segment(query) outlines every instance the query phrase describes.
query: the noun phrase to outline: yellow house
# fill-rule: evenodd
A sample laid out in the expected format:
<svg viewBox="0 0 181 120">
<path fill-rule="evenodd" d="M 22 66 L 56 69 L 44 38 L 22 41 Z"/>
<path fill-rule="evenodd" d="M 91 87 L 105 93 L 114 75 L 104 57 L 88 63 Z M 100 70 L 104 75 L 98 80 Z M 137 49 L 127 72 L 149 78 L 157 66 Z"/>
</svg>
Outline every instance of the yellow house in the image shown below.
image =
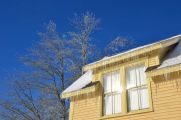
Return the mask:
<svg viewBox="0 0 181 120">
<path fill-rule="evenodd" d="M 83 67 L 84 74 L 64 91 L 63 92 L 61 98 L 70 98 L 69 120 L 145 120 L 181 120 L 181 52 L 181 34 L 158 42 L 133 49 L 126 52 L 120 53 L 113 56 L 107 57 L 93 63 L 91 63 Z"/>
</svg>

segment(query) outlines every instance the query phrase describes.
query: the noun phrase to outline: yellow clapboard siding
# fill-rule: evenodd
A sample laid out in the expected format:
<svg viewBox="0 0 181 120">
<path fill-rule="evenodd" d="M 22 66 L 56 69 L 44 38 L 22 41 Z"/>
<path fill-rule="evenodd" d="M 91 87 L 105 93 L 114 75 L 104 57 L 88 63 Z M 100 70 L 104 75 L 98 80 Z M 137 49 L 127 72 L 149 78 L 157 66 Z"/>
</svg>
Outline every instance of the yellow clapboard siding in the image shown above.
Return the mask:
<svg viewBox="0 0 181 120">
<path fill-rule="evenodd" d="M 69 116 L 69 120 L 101 120 L 99 119 L 108 120 L 181 120 L 181 81 L 181 77 L 176 79 L 162 80 L 151 81 L 150 85 L 151 95 L 153 106 L 153 111 L 150 111 L 142 113 L 129 114 L 114 116 L 106 118 L 103 118 L 101 115 L 102 108 L 102 104 L 101 91 L 100 93 L 101 87 L 96 93 L 92 93 L 92 95 L 90 95 L 78 96 L 73 99 L 71 99 L 70 111 Z M 145 61 L 148 60 L 148 66 L 154 66 L 159 64 L 159 62 L 158 58 L 155 54 L 152 56 L 147 57 L 149 58 L 145 58 Z M 95 77 L 94 75 L 93 81 L 101 81 L 101 75 L 103 70 L 99 70 L 94 73 Z M 122 66 L 123 65 L 118 65 L 120 66 L 115 66 L 116 69 Z M 107 68 L 112 70 L 112 67 Z M 104 71 L 107 71 L 105 67 Z"/>
<path fill-rule="evenodd" d="M 152 55 L 154 56 L 149 57 L 149 67 L 157 65 L 159 65 L 159 61 L 160 63 L 159 58 L 157 55 Z"/>
</svg>

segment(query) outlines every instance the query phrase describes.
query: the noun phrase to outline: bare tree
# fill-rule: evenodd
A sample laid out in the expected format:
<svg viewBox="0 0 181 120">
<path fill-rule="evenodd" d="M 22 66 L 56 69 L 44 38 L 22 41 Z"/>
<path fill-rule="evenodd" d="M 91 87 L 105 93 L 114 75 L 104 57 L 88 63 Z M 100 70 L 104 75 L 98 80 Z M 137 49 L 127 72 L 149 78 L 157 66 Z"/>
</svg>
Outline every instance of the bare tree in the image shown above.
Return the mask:
<svg viewBox="0 0 181 120">
<path fill-rule="evenodd" d="M 44 84 L 46 89 L 44 89 L 44 92 L 50 92 L 54 97 L 55 95 L 57 101 L 53 101 L 59 104 L 58 106 L 61 106 L 59 110 L 54 111 L 54 112 L 59 111 L 61 115 L 62 116 L 58 119 L 65 119 L 66 115 L 67 109 L 65 102 L 65 100 L 60 98 L 61 93 L 65 88 L 65 75 L 67 71 L 67 67 L 69 62 L 71 65 L 71 55 L 72 57 L 71 51 L 67 46 L 67 44 L 65 40 L 60 37 L 59 36 L 57 31 L 56 30 L 56 24 L 53 22 L 51 20 L 47 26 L 46 31 L 44 32 L 39 33 L 41 40 L 34 48 L 30 49 L 30 54 L 23 57 L 23 62 L 30 67 L 34 68 L 37 71 L 42 75 L 44 75 L 48 76 L 47 80 L 46 82 L 46 77 L 44 81 L 43 82 L 42 80 L 40 85 Z"/>
<path fill-rule="evenodd" d="M 93 56 L 97 55 L 97 47 L 93 43 L 93 35 L 99 24 L 101 20 L 96 19 L 95 15 L 89 12 L 79 15 L 75 15 L 71 22 L 76 31 L 72 32 L 69 32 L 70 37 L 69 41 L 62 38 L 57 31 L 55 22 L 50 21 L 48 24 L 45 31 L 39 33 L 40 39 L 30 50 L 29 48 L 28 54 L 22 57 L 21 58 L 22 62 L 28 67 L 28 72 L 14 77 L 13 91 L 8 100 L 0 101 L 0 106 L 3 110 L 0 110 L 0 118 L 7 120 L 65 120 L 68 112 L 68 104 L 66 104 L 66 100 L 62 99 L 60 95 L 65 88 L 73 81 L 69 80 L 76 80 L 76 78 L 80 76 L 82 70 L 82 66 L 87 64 Z M 106 54 L 113 54 L 122 50 L 127 46 L 132 44 L 132 41 L 119 37 L 109 43 L 105 48 Z"/>
<path fill-rule="evenodd" d="M 56 25 L 54 22 L 50 21 L 46 28 L 46 32 L 40 32 L 39 35 L 41 40 L 36 43 L 28 52 L 25 56 L 21 57 L 22 62 L 26 65 L 29 69 L 28 73 L 21 75 L 20 80 L 21 78 L 21 84 L 17 80 L 14 85 L 14 89 L 15 93 L 13 93 L 16 99 L 8 101 L 2 101 L 0 106 L 4 108 L 4 111 L 0 113 L 3 118 L 9 120 L 13 119 L 32 120 L 66 120 L 68 105 L 64 99 L 61 99 L 61 93 L 69 83 L 69 80 L 77 78 L 81 72 L 82 63 L 78 56 L 81 54 L 77 54 L 81 51 L 77 48 L 81 43 L 81 48 L 82 52 L 81 52 L 83 59 L 83 64 L 86 64 L 87 56 L 88 52 L 87 51 L 90 46 L 89 41 L 91 40 L 90 36 L 96 27 L 98 21 L 95 21 L 93 14 L 87 13 L 84 21 L 85 27 L 80 30 L 82 30 L 80 36 L 82 39 L 82 43 L 77 39 L 75 39 L 75 36 L 72 36 L 71 42 L 60 37 L 56 29 Z M 88 25 L 91 24 L 90 28 L 85 28 L 90 26 Z M 71 35 L 75 35 L 72 31 Z M 65 78 L 66 73 L 68 77 Z M 69 44 L 73 42 L 75 44 Z M 3 114 L 5 112 L 9 114 Z M 77 24 L 77 26 L 81 24 Z M 32 92 L 36 90 L 36 92 Z M 74 51 L 74 53 L 71 52 Z"/>
<path fill-rule="evenodd" d="M 73 19 L 71 21 L 72 24 L 75 29 L 75 31 L 73 32 L 69 32 L 70 37 L 72 38 L 71 43 L 74 48 L 74 51 L 78 54 L 82 56 L 80 57 L 82 62 L 80 66 L 81 68 L 82 66 L 87 64 L 88 57 L 87 59 L 89 53 L 91 52 L 91 48 L 94 47 L 96 47 L 92 44 L 93 34 L 96 29 L 97 29 L 98 25 L 100 22 L 100 20 L 96 18 L 94 14 L 89 12 L 86 12 L 86 13 L 79 15 L 75 14 Z M 80 59 L 79 60 L 80 62 Z"/>
<path fill-rule="evenodd" d="M 114 40 L 110 41 L 110 43 L 105 47 L 104 52 L 105 56 L 106 56 L 109 55 L 107 56 L 111 55 L 121 52 L 129 48 L 133 45 L 134 45 L 134 41 L 130 39 L 127 39 L 123 37 L 117 36 Z"/>
<path fill-rule="evenodd" d="M 16 75 L 15 77 L 11 77 L 14 79 L 12 88 L 12 92 L 10 96 L 10 99 L 2 101 L 0 101 L 1 111 L 2 109 L 5 111 L 1 112 L 3 111 L 0 112 L 1 119 L 10 120 L 43 120 L 42 115 L 42 110 L 40 110 L 39 98 L 38 92 L 33 87 L 31 84 L 31 80 L 29 76 L 28 78 L 28 75 L 22 75 L 21 73 L 21 77 Z M 35 93 L 37 94 L 35 97 Z"/>
<path fill-rule="evenodd" d="M 12 82 L 11 92 L 8 99 L 6 100 L 1 100 L 0 103 L 0 109 L 1 107 L 0 115 L 0 119 L 7 120 L 60 120 L 64 119 L 64 113 L 65 115 L 64 107 L 60 103 L 58 99 L 54 94 L 55 94 L 55 88 L 51 81 L 48 81 L 50 78 L 44 74 L 35 72 L 31 73 L 29 72 L 27 73 L 21 73 L 12 77 L 11 76 L 8 80 Z"/>
</svg>

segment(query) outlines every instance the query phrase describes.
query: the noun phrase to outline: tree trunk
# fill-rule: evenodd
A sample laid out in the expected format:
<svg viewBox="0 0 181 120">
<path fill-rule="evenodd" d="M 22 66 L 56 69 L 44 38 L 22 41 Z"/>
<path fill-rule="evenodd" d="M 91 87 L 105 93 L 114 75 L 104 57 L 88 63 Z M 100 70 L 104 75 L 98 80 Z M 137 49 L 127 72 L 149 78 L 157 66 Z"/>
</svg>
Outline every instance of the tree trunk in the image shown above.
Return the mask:
<svg viewBox="0 0 181 120">
<path fill-rule="evenodd" d="M 64 59 L 62 56 L 61 63 L 61 69 L 62 67 L 61 72 L 61 76 L 60 77 L 62 85 L 61 87 L 62 91 L 65 89 L 65 84 L 64 80 L 65 82 L 64 77 Z M 65 100 L 63 99 L 61 99 L 61 102 L 64 108 L 63 107 L 64 111 L 63 109 L 64 113 L 64 114 L 62 118 L 64 120 L 65 120 L 66 116 L 66 107 Z"/>
<path fill-rule="evenodd" d="M 82 52 L 82 54 L 83 66 L 87 64 L 87 53 L 86 49 L 83 49 Z"/>
</svg>

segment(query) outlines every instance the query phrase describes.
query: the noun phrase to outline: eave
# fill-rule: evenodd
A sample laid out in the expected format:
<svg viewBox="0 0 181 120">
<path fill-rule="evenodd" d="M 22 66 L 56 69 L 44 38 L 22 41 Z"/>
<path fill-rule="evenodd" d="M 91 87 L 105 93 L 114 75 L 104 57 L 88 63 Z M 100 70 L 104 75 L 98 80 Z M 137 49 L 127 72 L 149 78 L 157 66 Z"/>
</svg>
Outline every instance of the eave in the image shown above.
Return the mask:
<svg viewBox="0 0 181 120">
<path fill-rule="evenodd" d="M 161 69 L 157 69 L 150 71 L 147 72 L 147 77 L 153 77 L 167 74 L 171 73 L 175 73 L 176 72 L 181 71 L 181 64 L 177 64 L 177 65 L 166 67 Z"/>
<path fill-rule="evenodd" d="M 158 42 L 140 47 L 130 50 L 126 52 L 121 53 L 110 57 L 108 57 L 104 59 L 102 59 L 96 62 L 91 63 L 83 67 L 83 71 L 92 70 L 96 68 L 98 68 L 114 63 L 121 61 L 123 61 L 129 59 L 138 57 L 142 55 L 146 55 L 153 52 L 154 51 L 163 51 L 163 49 L 165 49 L 174 44 L 178 43 L 179 39 L 180 41 L 181 35 L 177 35 L 179 36 L 175 36 Z"/>
<path fill-rule="evenodd" d="M 98 89 L 99 84 L 97 81 L 96 83 L 92 83 L 94 84 L 90 86 L 77 91 L 75 91 L 67 93 L 62 94 L 61 97 L 62 99 L 69 98 L 71 97 L 80 95 L 89 93 L 94 92 Z"/>
</svg>

